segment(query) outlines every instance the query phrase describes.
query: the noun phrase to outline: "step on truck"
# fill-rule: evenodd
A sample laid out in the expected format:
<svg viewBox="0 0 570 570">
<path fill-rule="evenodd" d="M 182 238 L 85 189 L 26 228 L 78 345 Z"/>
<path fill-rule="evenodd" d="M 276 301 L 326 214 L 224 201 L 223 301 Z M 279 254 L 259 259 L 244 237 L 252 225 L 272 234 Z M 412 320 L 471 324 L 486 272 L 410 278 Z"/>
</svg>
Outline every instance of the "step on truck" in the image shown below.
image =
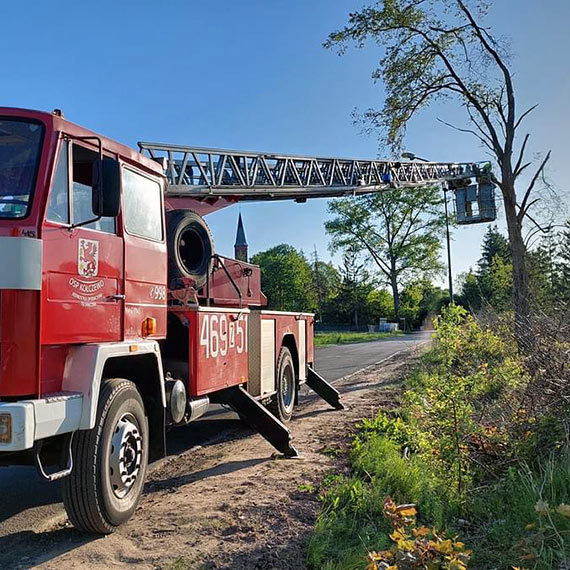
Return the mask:
<svg viewBox="0 0 570 570">
<path fill-rule="evenodd" d="M 63 479 L 63 501 L 71 522 L 81 530 L 108 535 L 132 516 L 140 499 L 149 462 L 165 457 L 167 429 L 197 420 L 214 404 L 227 405 L 286 457 L 298 455 L 287 426 L 304 383 L 334 408 L 343 409 L 339 393 L 314 370 L 313 314 L 267 311 L 259 266 L 217 255 L 204 215 L 244 200 L 274 200 L 342 196 L 443 182 L 453 188 L 470 188 L 471 195 L 490 190 L 488 176 L 477 164 L 425 163 L 305 157 L 144 143 L 135 150 L 67 121 L 59 110 L 49 113 L 0 107 L 0 465 L 35 465 L 45 480 Z"/>
</svg>

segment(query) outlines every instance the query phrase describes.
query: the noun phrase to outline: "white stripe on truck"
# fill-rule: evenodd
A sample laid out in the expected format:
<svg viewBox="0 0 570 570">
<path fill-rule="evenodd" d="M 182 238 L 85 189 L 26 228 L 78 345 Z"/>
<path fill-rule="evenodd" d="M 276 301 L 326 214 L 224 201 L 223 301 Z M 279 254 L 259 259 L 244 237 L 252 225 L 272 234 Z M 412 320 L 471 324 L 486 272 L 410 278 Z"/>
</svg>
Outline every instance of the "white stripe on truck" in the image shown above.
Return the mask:
<svg viewBox="0 0 570 570">
<path fill-rule="evenodd" d="M 35 290 L 41 290 L 42 272 L 42 241 L 38 239 L 26 237 L 18 237 L 0 236 L 0 289 Z"/>
</svg>

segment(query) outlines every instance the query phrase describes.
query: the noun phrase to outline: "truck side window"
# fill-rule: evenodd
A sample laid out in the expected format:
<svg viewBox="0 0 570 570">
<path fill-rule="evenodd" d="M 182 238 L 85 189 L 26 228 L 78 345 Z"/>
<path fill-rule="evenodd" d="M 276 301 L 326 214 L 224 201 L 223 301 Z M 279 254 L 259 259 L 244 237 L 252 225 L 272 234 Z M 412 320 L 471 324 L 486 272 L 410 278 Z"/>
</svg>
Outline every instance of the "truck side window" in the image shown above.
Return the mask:
<svg viewBox="0 0 570 570">
<path fill-rule="evenodd" d="M 78 145 L 73 145 L 73 178 L 72 193 L 73 215 L 73 223 L 76 224 L 94 218 L 92 207 L 92 178 L 93 164 L 98 158 L 98 154 Z M 84 227 L 109 233 L 115 233 L 115 218 L 109 217 L 104 217 L 97 221 L 86 225 Z"/>
<path fill-rule="evenodd" d="M 163 216 L 162 201 L 162 189 L 158 182 L 124 167 L 123 172 L 123 188 L 125 208 L 125 222 L 127 232 L 134 235 L 156 241 L 162 241 L 163 237 L 162 220 Z"/>
<path fill-rule="evenodd" d="M 50 195 L 47 211 L 47 219 L 53 222 L 65 224 L 69 224 L 69 203 L 68 164 L 68 144 L 66 140 L 62 145 L 61 151 Z"/>
</svg>

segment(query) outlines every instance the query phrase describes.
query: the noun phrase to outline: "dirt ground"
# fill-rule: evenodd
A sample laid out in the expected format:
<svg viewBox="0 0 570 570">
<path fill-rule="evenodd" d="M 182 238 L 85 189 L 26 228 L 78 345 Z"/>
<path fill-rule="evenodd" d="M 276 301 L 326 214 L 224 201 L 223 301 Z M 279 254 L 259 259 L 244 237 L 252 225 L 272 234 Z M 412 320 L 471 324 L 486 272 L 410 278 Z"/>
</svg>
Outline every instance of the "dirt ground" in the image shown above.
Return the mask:
<svg viewBox="0 0 570 570">
<path fill-rule="evenodd" d="M 76 531 L 65 519 L 40 523 L 38 531 L 21 533 L 3 541 L 0 557 L 0 568 L 37 568 L 48 570 L 129 568 L 161 570 L 282 569 L 301 569 L 306 567 L 306 548 L 319 507 L 315 490 L 328 472 L 345 469 L 345 455 L 356 420 L 374 415 L 379 408 L 390 406 L 399 382 L 411 363 L 417 356 L 417 352 L 404 352 L 387 361 L 356 373 L 335 383 L 349 409 L 340 412 L 332 410 L 312 393 L 303 397 L 290 426 L 296 447 L 302 454 L 302 459 L 286 460 L 273 457 L 274 449 L 258 435 L 246 430 L 238 440 L 234 434 L 221 434 L 219 441 L 203 448 L 194 448 L 163 463 L 150 474 L 145 494 L 133 519 L 112 536 L 94 539 Z"/>
</svg>

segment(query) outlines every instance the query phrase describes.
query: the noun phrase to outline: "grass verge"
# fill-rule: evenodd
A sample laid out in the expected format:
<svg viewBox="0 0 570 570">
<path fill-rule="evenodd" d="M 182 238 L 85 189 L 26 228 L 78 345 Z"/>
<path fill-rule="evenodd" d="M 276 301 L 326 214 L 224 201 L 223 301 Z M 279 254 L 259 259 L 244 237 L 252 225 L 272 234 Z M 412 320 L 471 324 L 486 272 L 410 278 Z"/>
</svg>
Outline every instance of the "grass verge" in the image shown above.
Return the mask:
<svg viewBox="0 0 570 570">
<path fill-rule="evenodd" d="M 400 330 L 396 332 L 375 332 L 371 333 L 361 332 L 336 332 L 316 333 L 314 337 L 314 345 L 317 346 L 363 342 L 399 336 L 403 334 Z"/>
<path fill-rule="evenodd" d="M 525 395 L 532 379 L 527 376 L 511 346 L 492 331 L 483 328 L 456 306 L 441 318 L 433 347 L 426 353 L 418 370 L 409 379 L 399 408 L 359 422 L 349 453 L 349 475 L 331 475 L 324 481 L 319 496 L 323 505 L 307 550 L 310 568 L 329 570 L 438 568 L 442 570 L 491 569 L 549 570 L 570 568 L 570 454 L 567 435 L 561 439 L 550 418 L 533 416 Z"/>
</svg>

